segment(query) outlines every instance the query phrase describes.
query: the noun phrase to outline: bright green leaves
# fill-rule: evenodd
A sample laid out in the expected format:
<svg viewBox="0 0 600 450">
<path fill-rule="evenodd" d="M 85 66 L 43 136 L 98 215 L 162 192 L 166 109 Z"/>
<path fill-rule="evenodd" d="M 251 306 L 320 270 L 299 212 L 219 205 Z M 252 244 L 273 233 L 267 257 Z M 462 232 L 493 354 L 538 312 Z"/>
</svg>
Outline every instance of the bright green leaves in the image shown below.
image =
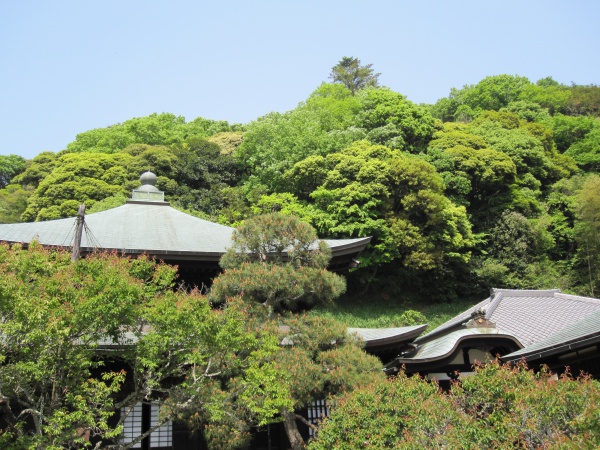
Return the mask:
<svg viewBox="0 0 600 450">
<path fill-rule="evenodd" d="M 439 393 L 437 385 L 423 381 L 417 377 L 409 378 L 402 375 L 392 380 L 381 381 L 357 390 L 341 399 L 332 413 L 331 418 L 325 421 L 316 440 L 308 447 L 312 449 L 329 449 L 362 448 L 366 446 L 377 448 L 435 448 L 438 441 L 444 442 L 448 422 L 456 422 L 456 416 L 460 416 L 458 412 L 453 412 L 450 402 Z M 443 411 L 439 417 L 432 414 L 439 410 Z M 449 448 L 454 441 L 448 441 Z"/>
<path fill-rule="evenodd" d="M 29 250 L 9 249 L 3 245 L 0 260 L 0 308 L 3 318 L 0 330 L 2 337 L 2 354 L 10 356 L 0 368 L 0 382 L 2 393 L 16 410 L 25 409 L 29 412 L 9 420 L 9 427 L 19 435 L 24 421 L 32 419 L 37 424 L 33 436 L 21 435 L 17 441 L 32 442 L 45 448 L 61 448 L 81 441 L 81 433 L 92 430 L 100 435 L 112 435 L 108 420 L 114 414 L 113 399 L 125 376 L 110 369 L 103 369 L 97 348 L 104 342 L 121 343 L 125 335 L 123 326 L 132 325 L 143 297 L 144 287 L 141 281 L 130 278 L 126 272 L 127 261 L 105 256 L 91 257 L 88 262 L 69 263 L 69 253 L 47 250 L 33 244 Z M 93 370 L 104 375 L 98 379 L 92 378 Z"/>
<path fill-rule="evenodd" d="M 249 124 L 244 136 L 244 141 L 238 149 L 237 156 L 244 167 L 251 173 L 253 182 L 266 186 L 273 190 L 285 190 L 281 178 L 282 174 L 295 163 L 313 155 L 323 155 L 343 148 L 356 139 L 356 131 L 345 132 L 344 128 L 329 130 L 330 125 L 341 126 L 331 123 L 331 118 L 326 111 L 322 111 L 320 105 L 315 105 L 311 102 L 285 114 L 271 113 Z M 336 109 L 338 99 L 334 98 L 324 106 Z M 364 133 L 358 130 L 359 138 L 364 137 Z M 344 106 L 346 101 L 339 99 Z M 342 117 L 341 122 L 345 125 L 345 121 Z"/>
<path fill-rule="evenodd" d="M 578 166 L 587 171 L 598 171 L 600 168 L 600 123 L 597 123 L 595 127 L 588 133 L 587 133 L 583 139 L 572 144 L 564 154 L 571 157 L 574 159 Z"/>
<path fill-rule="evenodd" d="M 241 304 L 231 301 L 221 310 L 212 309 L 207 298 L 196 292 L 172 291 L 176 269 L 144 258 L 132 260 L 104 254 L 92 255 L 71 264 L 69 252 L 44 249 L 34 242 L 28 250 L 0 245 L 0 289 L 1 333 L 0 397 L 15 414 L 3 416 L 6 425 L 0 436 L 2 444 L 58 448 L 86 445 L 82 437 L 88 433 L 102 445 L 111 444 L 120 433 L 119 409 L 144 401 L 161 405 L 161 418 L 189 420 L 197 426 L 208 425 L 214 429 L 247 429 L 248 424 L 272 422 L 279 410 L 290 406 L 288 389 L 271 382 L 285 376 L 272 362 L 280 350 L 275 334 L 268 329 L 250 329 L 248 312 Z M 232 423 L 226 417 L 237 417 Z M 35 424 L 34 430 L 24 424 Z"/>
<path fill-rule="evenodd" d="M 323 158 L 311 157 L 295 165 L 285 176 L 290 181 L 292 191 L 306 193 L 305 186 L 320 184 L 309 194 L 317 211 L 312 216 L 312 221 L 321 234 L 346 237 L 374 236 L 370 252 L 365 258 L 368 265 L 401 259 L 406 266 L 421 269 L 430 269 L 439 265 L 450 255 L 463 261 L 467 260 L 472 240 L 469 223 L 464 210 L 452 204 L 443 194 L 443 183 L 433 166 L 422 159 L 387 147 L 360 141 L 340 152 L 330 154 Z"/>
<path fill-rule="evenodd" d="M 84 203 L 90 209 L 96 202 L 107 200 L 99 208 L 122 203 L 124 197 L 129 195 L 130 190 L 139 187 L 139 175 L 149 169 L 159 174 L 157 187 L 165 192 L 168 199 L 175 195 L 175 201 L 182 207 L 194 208 L 216 215 L 223 202 L 221 190 L 238 179 L 234 156 L 221 154 L 219 146 L 202 139 L 193 138 L 175 150 L 162 146 L 152 146 L 144 144 L 132 144 L 120 152 L 110 154 L 100 153 L 66 153 L 58 158 L 28 200 L 28 206 L 21 218 L 25 221 L 54 219 L 76 215 L 79 204 Z M 33 169 L 42 164 L 34 162 L 31 167 L 15 179 L 35 180 Z"/>
<path fill-rule="evenodd" d="M 131 157 L 127 155 L 85 154 L 65 154 L 58 159 L 58 164 L 49 175 L 44 178 L 29 199 L 28 206 L 22 217 L 26 221 L 55 219 L 63 217 L 73 216 L 77 212 L 78 204 L 85 203 L 89 208 L 96 201 L 119 194 L 124 194 L 124 189 L 119 178 L 115 181 L 120 184 L 111 184 L 112 180 L 105 181 L 101 178 L 114 166 L 122 165 Z"/>
<path fill-rule="evenodd" d="M 485 120 L 471 128 L 471 133 L 482 136 L 491 147 L 510 156 L 514 163 L 519 174 L 530 173 L 540 179 L 545 179 L 550 176 L 551 164 L 546 155 L 541 142 L 525 130 L 519 128 L 507 129 L 497 122 L 489 120 Z"/>
<path fill-rule="evenodd" d="M 588 177 L 577 192 L 575 196 L 576 204 L 575 210 L 578 221 L 574 228 L 576 241 L 578 244 L 578 265 L 580 269 L 582 282 L 587 285 L 586 294 L 593 296 L 597 295 L 600 285 L 600 195 L 600 177 L 594 174 Z"/>
<path fill-rule="evenodd" d="M 148 170 L 154 171 L 158 176 L 157 188 L 165 191 L 167 198 L 176 194 L 182 207 L 199 209 L 216 217 L 223 204 L 221 189 L 238 181 L 237 163 L 231 153 L 241 140 L 240 133 L 230 144 L 226 138 L 221 139 L 226 153 L 221 154 L 221 146 L 217 143 L 210 143 L 204 139 L 216 134 L 239 130 L 240 126 L 231 126 L 226 122 L 218 122 L 199 118 L 187 124 L 183 118 L 166 113 L 128 120 L 124 123 L 101 129 L 92 130 L 79 134 L 74 142 L 68 145 L 67 151 L 55 155 L 48 152 L 37 156 L 25 171 L 14 178 L 14 182 L 36 188 L 22 217 L 24 221 L 57 219 L 74 215 L 80 203 L 85 203 L 88 209 L 96 202 L 108 198 L 121 198 L 139 185 L 138 181 L 140 174 Z"/>
<path fill-rule="evenodd" d="M 310 308 L 319 304 L 331 302 L 345 291 L 346 285 L 343 278 L 326 270 L 330 255 L 329 248 L 322 242 L 318 242 L 315 230 L 295 217 L 272 213 L 248 219 L 234 234 L 232 248 L 222 257 L 221 264 L 225 271 L 214 280 L 209 296 L 213 302 L 224 304 L 225 312 L 240 305 L 239 298 L 250 308 L 248 328 L 256 330 L 274 330 L 278 335 L 278 351 L 274 354 L 267 354 L 258 369 L 252 363 L 243 377 L 230 380 L 228 391 L 236 392 L 242 387 L 239 398 L 245 405 L 264 416 L 259 423 L 265 424 L 274 419 L 269 414 L 276 411 L 285 428 L 293 448 L 301 448 L 304 444 L 298 432 L 294 410 L 307 406 L 314 401 L 350 390 L 369 379 L 383 377 L 380 362 L 374 357 L 366 355 L 355 340 L 347 336 L 343 325 L 330 320 L 303 315 L 296 316 L 286 312 Z M 273 314 L 274 310 L 283 314 L 277 317 Z"/>
<path fill-rule="evenodd" d="M 359 94 L 361 107 L 356 117 L 356 126 L 366 129 L 368 133 L 366 139 L 374 143 L 415 153 L 425 148 L 434 131 L 434 119 L 426 109 L 407 100 L 402 95 L 387 89 L 366 89 Z"/>
<path fill-rule="evenodd" d="M 452 448 L 596 448 L 600 442 L 595 404 L 600 395 L 600 387 L 597 382 L 586 378 L 575 380 L 567 376 L 554 380 L 543 372 L 538 376 L 522 367 L 510 368 L 496 363 L 477 368 L 475 373 L 452 387 L 449 393 L 440 392 L 436 384 L 416 377 L 408 377 L 403 375 L 359 389 L 341 399 L 329 418 L 325 421 L 315 441 L 310 445 L 310 449 L 338 449 L 371 447 L 385 449 Z"/>
<path fill-rule="evenodd" d="M 436 116 L 444 120 L 453 120 L 461 121 L 464 117 L 464 113 L 468 111 L 467 122 L 484 110 L 492 110 L 497 111 L 515 101 L 526 99 L 525 94 L 532 85 L 528 78 L 510 75 L 488 76 L 475 85 L 466 85 L 461 89 L 452 88 L 448 97 L 437 102 L 434 109 Z"/>
<path fill-rule="evenodd" d="M 0 155 L 0 189 L 4 188 L 10 183 L 11 179 L 25 170 L 27 164 L 25 159 L 23 157 L 16 155 Z"/>
<path fill-rule="evenodd" d="M 325 156 L 339 151 L 362 139 L 366 139 L 375 144 L 381 144 L 392 148 L 416 152 L 425 147 L 434 130 L 434 120 L 427 110 L 408 101 L 401 95 L 385 89 L 369 88 L 362 90 L 353 98 L 347 90 L 340 86 L 324 84 L 315 91 L 304 104 L 285 114 L 269 114 L 250 124 L 244 136 L 244 141 L 238 150 L 238 158 L 252 175 L 251 182 L 265 186 L 271 190 L 288 193 L 285 172 L 291 170 L 298 172 L 298 176 L 302 176 L 303 168 L 292 168 L 295 164 L 312 157 Z M 304 176 L 305 180 L 309 182 L 309 176 Z M 309 189 L 303 186 L 302 191 Z M 298 192 L 301 198 L 304 193 Z"/>
<path fill-rule="evenodd" d="M 485 141 L 479 136 L 447 126 L 444 132 L 436 132 L 436 138 L 430 142 L 426 158 L 435 166 L 442 177 L 445 185 L 445 192 L 458 203 L 467 206 L 469 213 L 474 216 L 475 227 L 480 215 L 503 206 L 502 201 L 510 201 L 510 187 L 516 180 L 516 167 L 510 156 L 505 153 L 486 147 Z"/>
<path fill-rule="evenodd" d="M 144 144 L 155 146 L 178 144 L 182 143 L 191 136 L 207 138 L 219 132 L 231 131 L 231 128 L 227 122 L 215 121 L 199 118 L 187 123 L 183 117 L 168 113 L 154 114 L 147 116 L 128 120 L 123 123 L 104 128 L 91 130 L 78 134 L 75 141 L 66 146 L 69 152 L 90 152 L 113 153 L 118 152 L 132 144 Z"/>
</svg>

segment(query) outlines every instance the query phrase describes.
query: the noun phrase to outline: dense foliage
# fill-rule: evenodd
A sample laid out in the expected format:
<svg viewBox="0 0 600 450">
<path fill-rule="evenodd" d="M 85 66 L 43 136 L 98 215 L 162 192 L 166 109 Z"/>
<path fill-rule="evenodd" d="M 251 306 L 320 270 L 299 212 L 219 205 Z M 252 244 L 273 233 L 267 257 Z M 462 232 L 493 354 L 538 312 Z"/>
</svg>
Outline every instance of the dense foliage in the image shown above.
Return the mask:
<svg viewBox="0 0 600 450">
<path fill-rule="evenodd" d="M 567 375 L 557 379 L 544 372 L 537 375 L 523 367 L 512 368 L 495 363 L 476 368 L 475 374 L 454 385 L 448 393 L 442 392 L 436 384 L 419 378 L 403 375 L 356 390 L 339 401 L 330 418 L 325 420 L 315 441 L 308 447 L 312 450 L 330 450 L 354 448 L 403 449 L 483 448 L 568 449 L 597 448 L 600 443 L 600 427 L 596 406 L 600 396 L 600 383 L 587 378 L 575 379 Z"/>
<path fill-rule="evenodd" d="M 594 202 L 591 180 L 600 166 L 600 87 L 593 85 L 563 85 L 548 77 L 534 83 L 522 76 L 492 75 L 475 84 L 451 89 L 449 95 L 432 105 L 416 105 L 399 93 L 378 85 L 378 74 L 355 58 L 345 57 L 331 69 L 331 83 L 324 83 L 296 108 L 284 113 L 273 112 L 243 126 L 199 118 L 186 122 L 183 117 L 165 113 L 132 119 L 106 128 L 83 132 L 60 153 L 44 152 L 29 162 L 13 155 L 0 158 L 0 222 L 45 220 L 74 215 L 80 202 L 95 211 L 123 203 L 142 171 L 153 170 L 159 177 L 158 186 L 174 206 L 219 222 L 237 226 L 253 215 L 276 211 L 298 216 L 316 228 L 320 236 L 341 238 L 373 236 L 372 245 L 362 256 L 362 268 L 350 277 L 364 288 L 375 285 L 391 293 L 414 291 L 425 297 L 480 295 L 490 287 L 529 288 L 556 287 L 587 296 L 599 291 L 600 273 L 590 235 L 594 220 L 581 202 Z"/>
<path fill-rule="evenodd" d="M 558 288 L 578 294 L 597 296 L 600 288 L 600 86 L 561 85 L 549 77 L 533 83 L 525 77 L 506 75 L 488 76 L 477 84 L 454 88 L 434 105 L 416 105 L 401 94 L 378 85 L 378 74 L 355 58 L 345 58 L 331 70 L 332 83 L 323 83 L 291 112 L 270 113 L 243 126 L 199 118 L 189 121 L 167 113 L 132 119 L 109 127 L 83 132 L 60 153 L 44 152 L 29 161 L 14 155 L 0 157 L 0 223 L 54 219 L 74 215 L 82 202 L 93 212 L 122 204 L 144 170 L 158 174 L 158 186 L 176 208 L 239 228 L 234 245 L 222 261 L 224 271 L 208 296 L 173 290 L 174 269 L 143 259 L 132 261 L 101 254 L 71 265 L 68 255 L 33 246 L 28 250 L 0 246 L 1 365 L 0 372 L 1 447 L 65 448 L 83 444 L 88 435 L 99 445 L 109 445 L 120 432 L 118 411 L 142 401 L 162 404 L 161 421 L 176 419 L 202 429 L 212 448 L 243 448 L 249 446 L 250 426 L 283 420 L 293 449 L 305 445 L 297 431 L 297 410 L 323 398 L 338 406 L 312 445 L 316 448 L 492 448 L 500 443 L 529 448 L 589 448 L 599 446 L 597 413 L 589 408 L 599 401 L 597 382 L 536 376 L 529 371 L 491 365 L 443 395 L 436 386 L 407 376 L 383 382 L 379 362 L 365 354 L 343 326 L 322 316 L 288 313 L 331 302 L 347 288 L 344 279 L 325 270 L 330 253 L 316 238 L 372 237 L 372 244 L 361 257 L 362 267 L 347 276 L 353 291 L 371 288 L 387 300 L 410 296 L 415 301 L 448 300 L 487 292 L 488 288 Z M 410 325 L 422 318 L 409 314 L 386 326 Z M 113 343 L 122 349 L 118 370 L 111 362 Z"/>
<path fill-rule="evenodd" d="M 298 429 L 298 420 L 313 428 L 315 426 L 296 412 L 319 400 L 331 400 L 336 396 L 383 377 L 380 360 L 363 352 L 359 340 L 347 335 L 345 326 L 330 319 L 302 314 L 295 314 L 298 310 L 333 301 L 346 289 L 345 280 L 340 276 L 325 270 L 332 254 L 325 242 L 318 241 L 314 228 L 294 217 L 275 212 L 250 218 L 233 234 L 233 244 L 220 260 L 225 271 L 214 280 L 209 297 L 218 304 L 236 296 L 251 306 L 251 328 L 271 327 L 277 331 L 282 346 L 275 363 L 276 368 L 288 376 L 280 381 L 288 390 L 291 404 L 279 410 L 292 450 L 303 449 L 305 442 Z"/>
<path fill-rule="evenodd" d="M 209 296 L 174 289 L 176 268 L 141 258 L 134 260 L 99 253 L 72 263 L 68 252 L 43 248 L 34 241 L 27 250 L 17 246 L 0 245 L 0 447 L 13 449 L 83 447 L 128 449 L 167 421 L 177 420 L 201 431 L 211 449 L 249 448 L 251 427 L 283 420 L 293 449 L 304 448 L 305 443 L 298 430 L 297 421 L 316 426 L 295 412 L 317 400 L 329 400 L 384 376 L 380 360 L 363 352 L 360 340 L 346 333 L 346 326 L 332 320 L 284 311 L 336 298 L 346 288 L 343 278 L 325 270 L 331 254 L 326 244 L 317 241 L 315 230 L 295 217 L 274 213 L 247 220 L 235 235 L 235 245 L 223 258 L 224 271 L 215 282 Z M 129 442 L 120 442 L 124 417 L 139 402 L 161 405 L 158 423 Z"/>
<path fill-rule="evenodd" d="M 132 260 L 100 254 L 72 263 L 68 252 L 43 249 L 34 243 L 28 250 L 0 245 L 0 447 L 13 449 L 36 448 L 52 449 L 75 448 L 92 444 L 97 448 L 123 448 L 119 441 L 125 413 L 141 402 L 161 405 L 159 421 L 154 429 L 170 420 L 186 421 L 193 427 L 204 427 L 206 438 L 215 442 L 214 448 L 233 448 L 227 441 L 243 442 L 248 439 L 248 425 L 272 421 L 280 409 L 291 405 L 288 387 L 264 381 L 286 377 L 272 361 L 280 350 L 275 333 L 248 329 L 244 309 L 232 304 L 224 310 L 213 310 L 207 299 L 196 292 L 173 291 L 175 268 L 141 258 Z M 133 436 L 132 446 L 145 436 Z"/>
<path fill-rule="evenodd" d="M 232 245 L 223 256 L 220 263 L 224 270 L 213 282 L 210 294 L 211 300 L 218 303 L 239 295 L 245 301 L 262 304 L 269 311 L 297 310 L 332 301 L 344 292 L 346 288 L 345 280 L 340 276 L 326 270 L 332 252 L 324 241 L 318 241 L 314 228 L 294 217 L 278 213 L 271 213 L 258 216 L 248 220 L 234 232 Z"/>
</svg>

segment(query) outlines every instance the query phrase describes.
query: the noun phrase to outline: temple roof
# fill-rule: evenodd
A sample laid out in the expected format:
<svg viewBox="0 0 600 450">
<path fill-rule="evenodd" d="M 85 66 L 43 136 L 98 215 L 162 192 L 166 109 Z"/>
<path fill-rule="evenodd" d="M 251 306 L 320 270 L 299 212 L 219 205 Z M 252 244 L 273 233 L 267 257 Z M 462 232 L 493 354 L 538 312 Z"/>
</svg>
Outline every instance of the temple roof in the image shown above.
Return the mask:
<svg viewBox="0 0 600 450">
<path fill-rule="evenodd" d="M 207 221 L 181 212 L 163 203 L 130 203 L 109 210 L 87 215 L 85 221 L 87 228 L 82 237 L 81 250 L 91 251 L 95 249 L 114 250 L 127 254 L 146 253 L 157 255 L 163 254 L 192 255 L 196 254 L 213 255 L 222 255 L 231 244 L 232 228 Z M 28 243 L 35 239 L 45 246 L 70 246 L 73 240 L 76 217 L 40 222 L 0 225 L 0 240 L 11 242 L 21 242 Z"/>
<path fill-rule="evenodd" d="M 494 289 L 491 296 L 430 332 L 418 338 L 416 342 L 423 343 L 433 339 L 441 334 L 445 334 L 465 323 L 476 311 L 481 310 L 485 318 L 493 323 L 504 332 L 516 337 L 523 346 L 527 346 L 546 338 L 568 326 L 577 322 L 600 310 L 600 300 L 592 298 L 563 294 L 558 289 L 552 290 L 520 290 Z"/>
<path fill-rule="evenodd" d="M 234 228 L 207 221 L 174 209 L 164 199 L 163 193 L 154 187 L 155 175 L 148 172 L 141 176 L 142 186 L 132 192 L 132 198 L 124 205 L 108 210 L 91 214 L 85 216 L 85 230 L 82 236 L 80 252 L 85 253 L 97 250 L 116 251 L 126 255 L 147 254 L 161 259 L 196 260 L 213 262 L 217 263 L 222 255 L 231 245 Z M 28 223 L 0 224 L 0 241 L 29 244 L 34 239 L 45 246 L 72 247 L 77 217 Z M 333 259 L 347 254 L 350 258 L 358 255 L 370 241 L 368 237 L 353 239 L 326 239 L 325 242 L 331 247 Z"/>
<path fill-rule="evenodd" d="M 600 300 L 592 298 L 564 294 L 557 290 L 518 290 L 494 289 L 490 297 L 477 304 L 430 332 L 414 340 L 414 351 L 404 352 L 386 365 L 386 371 L 392 372 L 403 365 L 417 367 L 424 369 L 434 363 L 438 365 L 452 358 L 461 347 L 486 347 L 490 343 L 499 344 L 513 352 L 501 358 L 506 361 L 515 360 L 521 357 L 551 351 L 556 348 L 566 348 L 574 342 L 582 343 L 594 338 L 600 343 Z"/>
<path fill-rule="evenodd" d="M 426 343 L 418 346 L 415 353 L 405 358 L 399 358 L 400 362 L 415 361 L 423 362 L 440 359 L 451 355 L 461 342 L 469 340 L 479 340 L 493 338 L 505 338 L 510 340 L 514 340 L 511 335 L 495 328 L 461 328 Z"/>
<path fill-rule="evenodd" d="M 531 345 L 502 357 L 502 361 L 514 361 L 524 358 L 528 361 L 541 359 L 550 355 L 564 352 L 573 351 L 600 342 L 600 311 L 596 311 L 585 318 L 568 326 L 546 338 Z"/>
</svg>

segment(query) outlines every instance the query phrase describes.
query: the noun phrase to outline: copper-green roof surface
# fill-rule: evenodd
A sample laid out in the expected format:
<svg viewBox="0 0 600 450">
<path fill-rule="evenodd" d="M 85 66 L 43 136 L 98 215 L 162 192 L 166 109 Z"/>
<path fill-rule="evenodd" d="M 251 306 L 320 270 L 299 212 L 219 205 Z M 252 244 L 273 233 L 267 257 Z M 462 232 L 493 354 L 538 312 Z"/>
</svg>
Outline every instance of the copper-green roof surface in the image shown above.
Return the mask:
<svg viewBox="0 0 600 450">
<path fill-rule="evenodd" d="M 101 212 L 90 214 L 85 217 L 85 230 L 82 235 L 80 250 L 83 254 L 97 250 L 116 251 L 125 255 L 147 254 L 163 260 L 200 261 L 216 265 L 223 254 L 232 243 L 233 228 L 204 220 L 176 210 L 163 201 L 165 194 L 154 187 L 156 176 L 147 171 L 141 177 L 142 186 L 132 192 L 132 198 L 125 205 Z M 35 239 L 44 246 L 69 247 L 73 245 L 77 217 L 40 222 L 7 224 L 0 224 L 0 242 L 28 244 Z M 324 240 L 332 249 L 332 264 L 342 267 L 353 264 L 353 258 L 357 257 L 367 246 L 371 237 L 352 239 L 334 239 Z"/>
</svg>

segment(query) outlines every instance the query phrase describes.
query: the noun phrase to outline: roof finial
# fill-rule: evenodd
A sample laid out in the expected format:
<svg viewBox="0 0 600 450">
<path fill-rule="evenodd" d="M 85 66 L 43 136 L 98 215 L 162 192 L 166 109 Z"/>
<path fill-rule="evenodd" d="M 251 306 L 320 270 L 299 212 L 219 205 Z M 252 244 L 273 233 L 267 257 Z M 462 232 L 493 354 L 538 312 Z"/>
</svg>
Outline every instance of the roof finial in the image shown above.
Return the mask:
<svg viewBox="0 0 600 450">
<path fill-rule="evenodd" d="M 155 186 L 157 181 L 157 176 L 153 173 L 150 171 L 145 171 L 140 177 L 140 182 L 142 186 L 147 185 Z"/>
<path fill-rule="evenodd" d="M 155 186 L 158 180 L 157 176 L 153 173 L 149 171 L 145 171 L 140 177 L 141 186 L 133 190 L 132 197 L 128 202 L 129 203 L 150 202 L 168 205 L 168 202 L 164 202 L 164 192 L 159 190 Z"/>
<path fill-rule="evenodd" d="M 481 307 L 471 313 L 470 320 L 465 323 L 466 328 L 495 328 L 495 323 L 491 322 L 489 318 L 486 317 L 486 309 L 483 307 Z"/>
</svg>

